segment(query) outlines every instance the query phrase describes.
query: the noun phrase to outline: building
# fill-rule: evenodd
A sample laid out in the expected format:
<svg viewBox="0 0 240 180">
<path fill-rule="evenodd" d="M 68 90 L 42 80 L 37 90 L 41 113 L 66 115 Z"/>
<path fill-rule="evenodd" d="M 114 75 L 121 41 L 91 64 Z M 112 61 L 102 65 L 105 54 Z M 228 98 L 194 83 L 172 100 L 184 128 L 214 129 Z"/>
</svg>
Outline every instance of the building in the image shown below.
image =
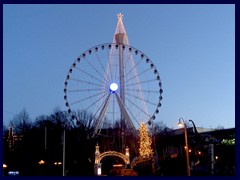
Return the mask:
<svg viewBox="0 0 240 180">
<path fill-rule="evenodd" d="M 187 128 L 189 163 L 190 167 L 191 175 L 235 175 L 235 128 L 225 129 L 210 129 L 189 127 Z M 173 130 L 167 135 L 161 138 L 157 138 L 156 144 L 162 144 L 160 150 L 158 147 L 160 170 L 162 175 L 186 175 L 186 153 L 185 148 L 184 129 L 179 129 Z"/>
</svg>

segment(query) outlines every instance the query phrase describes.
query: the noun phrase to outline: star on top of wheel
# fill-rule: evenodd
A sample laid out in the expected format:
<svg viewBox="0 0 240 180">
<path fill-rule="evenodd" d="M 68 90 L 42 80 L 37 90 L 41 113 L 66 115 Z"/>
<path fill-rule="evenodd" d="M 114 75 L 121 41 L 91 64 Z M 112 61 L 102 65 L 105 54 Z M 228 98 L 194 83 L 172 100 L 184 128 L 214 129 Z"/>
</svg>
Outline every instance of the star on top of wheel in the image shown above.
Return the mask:
<svg viewBox="0 0 240 180">
<path fill-rule="evenodd" d="M 123 15 L 124 14 L 121 13 L 117 14 L 118 19 L 123 19 Z"/>
</svg>

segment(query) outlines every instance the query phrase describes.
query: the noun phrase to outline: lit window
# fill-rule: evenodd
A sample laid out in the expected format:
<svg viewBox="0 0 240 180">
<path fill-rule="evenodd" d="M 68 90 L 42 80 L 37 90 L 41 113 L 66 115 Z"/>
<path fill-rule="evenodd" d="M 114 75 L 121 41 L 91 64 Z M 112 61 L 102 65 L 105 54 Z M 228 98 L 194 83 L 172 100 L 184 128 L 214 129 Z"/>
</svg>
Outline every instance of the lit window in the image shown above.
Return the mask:
<svg viewBox="0 0 240 180">
<path fill-rule="evenodd" d="M 100 175 L 101 175 L 101 167 L 98 167 L 98 169 L 97 174 Z"/>
</svg>

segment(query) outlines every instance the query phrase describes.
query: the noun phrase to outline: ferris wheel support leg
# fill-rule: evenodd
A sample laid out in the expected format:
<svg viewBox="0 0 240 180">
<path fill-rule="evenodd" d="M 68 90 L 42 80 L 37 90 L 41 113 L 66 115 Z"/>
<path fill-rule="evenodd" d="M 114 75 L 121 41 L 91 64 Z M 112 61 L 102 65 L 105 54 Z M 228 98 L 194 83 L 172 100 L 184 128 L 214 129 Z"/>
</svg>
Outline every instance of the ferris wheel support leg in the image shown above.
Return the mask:
<svg viewBox="0 0 240 180">
<path fill-rule="evenodd" d="M 111 97 L 111 93 L 110 93 L 107 98 L 103 107 L 97 119 L 96 120 L 96 124 L 94 133 L 92 137 L 94 137 L 97 133 L 97 132 L 101 127 L 103 119 L 105 115 L 106 111 L 108 107 L 108 105 L 110 101 Z"/>
<path fill-rule="evenodd" d="M 119 73 L 120 81 L 120 98 L 123 104 L 124 106 L 125 104 L 125 91 L 124 74 L 124 70 L 123 55 L 123 51 L 121 43 L 119 46 L 119 71 L 120 75 Z M 125 121 L 124 116 L 121 112 L 121 133 L 122 139 L 121 137 L 122 141 L 122 151 L 124 150 L 125 142 L 126 144 L 125 139 Z"/>
<path fill-rule="evenodd" d="M 121 110 L 121 112 L 126 120 L 128 124 L 128 125 L 132 130 L 134 136 L 137 137 L 137 133 L 135 128 L 130 118 L 130 117 L 127 112 L 122 102 L 117 93 L 116 94 L 117 101 Z"/>
<path fill-rule="evenodd" d="M 115 38 L 116 42 L 119 47 L 119 72 L 120 90 L 120 98 L 123 103 L 124 106 L 125 104 L 125 95 L 124 74 L 124 67 L 123 52 L 123 48 L 122 46 L 126 37 L 126 34 L 124 33 L 118 32 L 120 33 L 115 34 Z M 121 136 L 122 143 L 121 147 L 123 152 L 124 150 L 125 141 L 124 137 L 125 129 L 124 130 L 125 125 L 125 121 L 124 116 L 121 111 Z"/>
</svg>

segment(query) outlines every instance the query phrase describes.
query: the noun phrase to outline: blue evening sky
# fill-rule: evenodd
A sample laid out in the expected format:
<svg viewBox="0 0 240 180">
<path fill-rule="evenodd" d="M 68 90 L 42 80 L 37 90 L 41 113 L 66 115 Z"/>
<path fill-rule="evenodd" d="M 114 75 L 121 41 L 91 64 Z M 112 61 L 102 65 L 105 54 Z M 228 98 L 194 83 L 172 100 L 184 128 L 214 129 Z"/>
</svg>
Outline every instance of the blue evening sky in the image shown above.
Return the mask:
<svg viewBox="0 0 240 180">
<path fill-rule="evenodd" d="M 17 5 L 3 4 L 3 120 L 6 125 L 13 116 L 25 108 L 32 120 L 41 115 L 50 115 L 56 106 L 66 111 L 63 91 L 65 78 L 69 69 L 76 57 L 89 48 L 99 44 L 112 42 L 113 37 L 117 23 L 117 13 L 123 13 L 123 22 L 129 39 L 130 45 L 144 52 L 154 63 L 160 74 L 164 90 L 163 95 L 162 105 L 155 121 L 161 121 L 171 128 L 177 128 L 178 119 L 182 116 L 185 120 L 192 119 L 198 127 L 213 128 L 220 126 L 227 128 L 235 127 L 235 5 L 226 4 L 190 5 L 181 4 L 177 5 L 168 4 L 140 5 L 136 4 L 128 5 L 112 5 L 108 4 L 90 5 L 85 4 L 69 5 Z"/>
</svg>

